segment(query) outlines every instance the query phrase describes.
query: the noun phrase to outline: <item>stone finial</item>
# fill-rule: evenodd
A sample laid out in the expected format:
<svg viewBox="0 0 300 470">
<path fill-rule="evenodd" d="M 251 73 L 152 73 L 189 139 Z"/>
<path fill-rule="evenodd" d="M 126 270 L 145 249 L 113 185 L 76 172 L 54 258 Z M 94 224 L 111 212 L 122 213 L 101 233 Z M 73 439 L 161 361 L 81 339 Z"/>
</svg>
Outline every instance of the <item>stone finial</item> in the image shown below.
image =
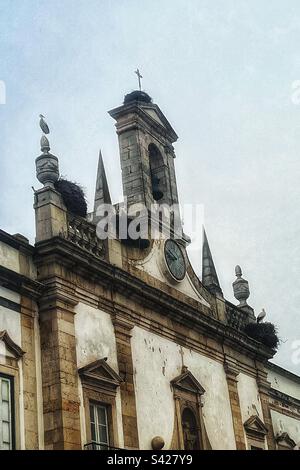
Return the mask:
<svg viewBox="0 0 300 470">
<path fill-rule="evenodd" d="M 38 180 L 45 186 L 54 187 L 54 183 L 58 180 L 59 176 L 59 169 L 58 158 L 50 153 L 50 146 L 49 141 L 46 135 L 42 135 L 40 142 L 42 154 L 36 159 L 36 175 Z M 49 128 L 47 124 L 44 120 L 44 116 L 40 114 L 40 127 L 45 134 L 49 134 Z"/>
<path fill-rule="evenodd" d="M 240 266 L 238 264 L 235 268 L 235 274 L 237 277 L 241 277 L 242 275 L 242 271 Z"/>
<path fill-rule="evenodd" d="M 233 283 L 233 289 L 235 298 L 240 302 L 238 306 L 239 307 L 246 307 L 248 306 L 247 301 L 250 295 L 250 293 L 248 281 L 242 278 L 242 272 L 241 268 L 238 264 L 235 269 L 235 273 L 237 277 L 237 278 Z"/>
<path fill-rule="evenodd" d="M 41 147 L 41 151 L 44 153 L 48 153 L 50 150 L 50 146 L 48 138 L 44 135 L 41 138 L 40 143 Z"/>
</svg>

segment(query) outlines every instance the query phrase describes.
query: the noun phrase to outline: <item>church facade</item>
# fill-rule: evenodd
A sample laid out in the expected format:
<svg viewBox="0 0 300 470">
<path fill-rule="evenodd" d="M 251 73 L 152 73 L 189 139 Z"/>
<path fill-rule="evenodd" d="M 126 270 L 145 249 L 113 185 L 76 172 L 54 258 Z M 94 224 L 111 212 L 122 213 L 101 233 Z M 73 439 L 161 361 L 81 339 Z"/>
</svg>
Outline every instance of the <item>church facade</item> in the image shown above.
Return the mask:
<svg viewBox="0 0 300 470">
<path fill-rule="evenodd" d="M 101 154 L 99 160 L 94 211 L 85 217 L 71 210 L 55 184 L 59 176 L 58 159 L 51 154 L 47 136 L 41 139 L 42 155 L 36 159 L 37 177 L 43 186 L 33 194 L 37 236 L 33 247 L 22 234 L 12 235 L 0 230 L 0 449 L 164 449 L 243 449 L 296 449 L 300 442 L 300 377 L 270 363 L 275 350 L 245 333 L 246 324 L 257 322 L 253 309 L 247 304 L 249 290 L 240 268 L 236 268 L 236 280 L 233 285 L 238 306 L 224 299 L 205 232 L 203 239 L 203 257 L 202 280 L 195 274 L 186 251 L 190 239 L 174 221 L 178 199 L 174 162 L 176 133 L 160 109 L 146 93 L 138 91 L 126 95 L 122 105 L 109 112 L 115 121 L 119 142 L 124 196 L 130 216 L 125 223 L 125 236 L 99 237 L 105 216 L 98 208 L 112 203 Z M 133 211 L 139 206 L 140 224 L 150 221 L 152 208 L 172 207 L 169 220 L 157 219 L 158 236 L 153 237 L 149 230 L 137 239 L 129 233 L 129 222 L 134 222 Z M 117 228 L 123 225 L 122 203 L 113 206 Z"/>
</svg>

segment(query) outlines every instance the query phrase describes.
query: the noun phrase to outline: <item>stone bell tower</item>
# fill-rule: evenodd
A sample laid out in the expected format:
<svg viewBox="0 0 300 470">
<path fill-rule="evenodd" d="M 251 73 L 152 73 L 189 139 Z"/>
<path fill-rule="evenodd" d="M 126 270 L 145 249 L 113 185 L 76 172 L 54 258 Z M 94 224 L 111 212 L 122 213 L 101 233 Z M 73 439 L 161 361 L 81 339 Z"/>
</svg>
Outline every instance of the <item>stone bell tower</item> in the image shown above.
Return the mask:
<svg viewBox="0 0 300 470">
<path fill-rule="evenodd" d="M 173 145 L 178 137 L 174 130 L 158 106 L 147 93 L 140 91 L 133 91 L 125 96 L 123 105 L 108 112 L 116 121 L 116 126 L 119 142 L 124 197 L 126 197 L 128 206 L 138 203 L 142 203 L 149 209 L 153 203 L 173 205 L 178 203 L 178 198 L 174 162 L 175 155 Z"/>
</svg>

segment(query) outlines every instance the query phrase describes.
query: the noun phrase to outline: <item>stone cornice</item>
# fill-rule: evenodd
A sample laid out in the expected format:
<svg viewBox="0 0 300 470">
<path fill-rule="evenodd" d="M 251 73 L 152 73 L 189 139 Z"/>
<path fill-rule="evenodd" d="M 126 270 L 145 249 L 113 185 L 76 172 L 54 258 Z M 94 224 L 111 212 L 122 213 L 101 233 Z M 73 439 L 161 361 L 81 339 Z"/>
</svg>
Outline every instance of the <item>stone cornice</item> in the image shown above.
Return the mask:
<svg viewBox="0 0 300 470">
<path fill-rule="evenodd" d="M 163 135 L 172 142 L 175 142 L 178 138 L 176 133 L 160 109 L 157 104 L 138 104 L 134 101 L 129 103 L 113 109 L 109 111 L 110 116 L 116 119 L 122 116 L 130 116 L 126 122 L 117 124 L 117 132 L 124 131 L 123 127 L 125 128 L 134 126 L 137 127 L 140 123 L 137 119 L 132 117 L 132 115 L 136 115 L 139 118 L 151 128 L 155 128 L 159 135 Z M 163 124 L 161 124 L 148 114 L 144 109 L 152 109 L 156 111 Z"/>
<path fill-rule="evenodd" d="M 28 254 L 32 255 L 34 251 L 34 247 L 28 243 L 27 243 L 19 238 L 8 233 L 0 229 L 0 241 L 8 245 L 17 250 L 28 253 Z"/>
<path fill-rule="evenodd" d="M 36 300 L 40 297 L 44 289 L 44 285 L 43 284 L 2 266 L 0 266 L 0 285 L 20 294 Z"/>
<path fill-rule="evenodd" d="M 93 279 L 110 289 L 113 287 L 116 291 L 147 307 L 151 308 L 165 316 L 169 316 L 175 321 L 218 340 L 223 343 L 245 353 L 250 357 L 263 361 L 273 356 L 273 351 L 239 331 L 234 329 L 202 312 L 200 307 L 196 308 L 181 301 L 162 291 L 151 286 L 121 269 L 93 256 L 71 243 L 59 237 L 37 243 L 36 248 L 35 261 L 37 266 L 41 263 L 58 262 L 86 278 Z"/>
<path fill-rule="evenodd" d="M 295 381 L 300 384 L 300 376 L 285 369 L 284 369 L 276 364 L 273 363 L 269 361 L 266 368 L 272 371 L 293 381 Z"/>
<path fill-rule="evenodd" d="M 300 414 L 300 400 L 285 393 L 280 391 L 273 388 L 270 388 L 269 393 L 270 397 L 275 400 L 285 404 L 286 405 L 291 406 L 297 408 L 297 410 Z"/>
</svg>

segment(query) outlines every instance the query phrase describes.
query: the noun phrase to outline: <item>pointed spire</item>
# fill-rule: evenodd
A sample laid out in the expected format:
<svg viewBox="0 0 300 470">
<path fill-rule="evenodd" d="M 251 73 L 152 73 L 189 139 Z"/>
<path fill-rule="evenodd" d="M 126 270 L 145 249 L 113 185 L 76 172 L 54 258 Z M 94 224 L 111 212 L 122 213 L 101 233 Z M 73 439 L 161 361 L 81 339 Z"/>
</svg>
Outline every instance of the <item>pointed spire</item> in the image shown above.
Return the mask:
<svg viewBox="0 0 300 470">
<path fill-rule="evenodd" d="M 211 253 L 206 233 L 203 226 L 203 236 L 202 259 L 202 283 L 211 293 L 223 295 L 219 282 L 218 278 Z"/>
<path fill-rule="evenodd" d="M 99 205 L 104 204 L 111 204 L 111 199 L 107 181 L 101 150 L 100 149 L 99 156 L 97 174 L 96 186 L 94 202 L 94 206 L 93 221 L 97 223 L 99 218 L 96 214 Z"/>
</svg>

